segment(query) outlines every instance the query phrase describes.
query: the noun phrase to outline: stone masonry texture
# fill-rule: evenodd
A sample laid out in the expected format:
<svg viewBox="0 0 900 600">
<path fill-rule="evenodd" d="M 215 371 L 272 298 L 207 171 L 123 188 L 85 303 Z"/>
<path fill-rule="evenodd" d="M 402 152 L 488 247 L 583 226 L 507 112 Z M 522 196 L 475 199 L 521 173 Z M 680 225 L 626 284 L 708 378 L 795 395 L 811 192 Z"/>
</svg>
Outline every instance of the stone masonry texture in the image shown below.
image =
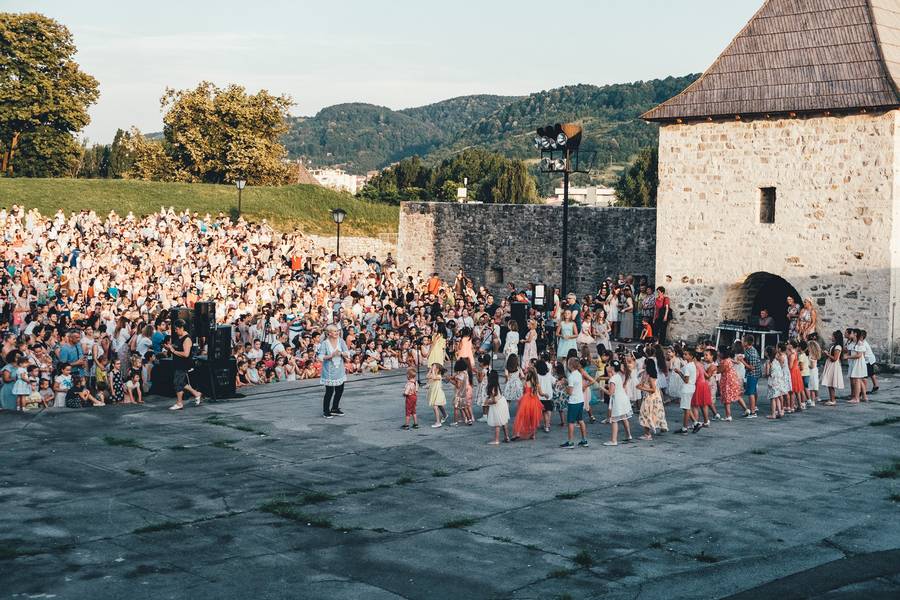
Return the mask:
<svg viewBox="0 0 900 600">
<path fill-rule="evenodd" d="M 868 330 L 870 344 L 884 356 L 894 335 L 898 241 L 897 196 L 897 111 L 864 114 L 664 125 L 660 128 L 656 271 L 660 283 L 668 288 L 678 315 L 670 330 L 675 337 L 712 332 L 720 319 L 745 317 L 761 273 L 783 277 L 803 298 L 811 297 L 819 312 L 821 333 L 829 340 L 831 330 L 855 326 Z M 761 187 L 776 187 L 775 223 L 760 223 Z"/>
<path fill-rule="evenodd" d="M 406 202 L 401 205 L 398 244 L 399 266 L 428 274 L 434 272 L 451 281 L 460 267 L 478 285 L 486 285 L 493 291 L 501 291 L 509 281 L 521 289 L 538 282 L 557 286 L 561 281 L 562 208 L 558 206 Z M 580 294 L 595 293 L 602 279 L 620 272 L 654 279 L 656 223 L 655 209 L 569 207 L 569 287 Z"/>
</svg>

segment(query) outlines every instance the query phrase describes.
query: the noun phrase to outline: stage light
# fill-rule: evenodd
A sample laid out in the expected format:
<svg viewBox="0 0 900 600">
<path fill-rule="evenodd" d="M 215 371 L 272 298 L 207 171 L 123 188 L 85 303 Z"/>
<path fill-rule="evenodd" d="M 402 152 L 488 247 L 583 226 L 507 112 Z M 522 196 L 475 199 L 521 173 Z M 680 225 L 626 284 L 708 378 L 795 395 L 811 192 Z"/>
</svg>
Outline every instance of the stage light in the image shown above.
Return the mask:
<svg viewBox="0 0 900 600">
<path fill-rule="evenodd" d="M 534 147 L 539 150 L 542 146 L 543 142 L 543 138 L 540 136 L 535 136 L 533 139 Z"/>
<path fill-rule="evenodd" d="M 568 136 L 563 132 L 561 132 L 556 136 L 556 141 L 559 146 L 565 146 L 568 140 Z"/>
<path fill-rule="evenodd" d="M 540 169 L 543 171 L 548 171 L 551 167 L 551 160 L 549 157 L 545 157 L 541 159 L 540 164 Z"/>
</svg>

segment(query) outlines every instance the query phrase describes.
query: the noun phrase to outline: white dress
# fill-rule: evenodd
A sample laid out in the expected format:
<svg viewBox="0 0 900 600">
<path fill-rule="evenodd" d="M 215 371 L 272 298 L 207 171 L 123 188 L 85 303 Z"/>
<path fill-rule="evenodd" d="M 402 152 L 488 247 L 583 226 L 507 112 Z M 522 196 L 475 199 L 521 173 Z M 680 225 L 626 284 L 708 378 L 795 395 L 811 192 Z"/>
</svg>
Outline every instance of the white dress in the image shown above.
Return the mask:
<svg viewBox="0 0 900 600">
<path fill-rule="evenodd" d="M 509 331 L 506 336 L 504 348 L 504 355 L 508 357 L 509 355 L 514 354 L 518 354 L 518 349 L 519 335 L 517 331 Z"/>
<path fill-rule="evenodd" d="M 630 419 L 633 415 L 631 404 L 630 400 L 624 388 L 622 377 L 618 372 L 610 378 L 609 383 L 615 387 L 614 392 L 610 401 L 610 419 L 614 422 L 622 421 Z"/>
<path fill-rule="evenodd" d="M 523 383 L 520 374 L 521 371 L 517 371 L 511 374 L 507 373 L 507 380 L 503 389 L 503 396 L 512 401 L 518 401 L 522 396 L 524 389 Z"/>
<path fill-rule="evenodd" d="M 848 364 L 848 377 L 853 378 L 866 378 L 868 375 L 867 370 L 867 366 L 864 355 L 863 357 L 855 359 L 849 359 Z M 848 344 L 847 349 L 850 354 L 861 353 L 864 351 L 863 345 L 857 342 L 852 344 Z"/>
<path fill-rule="evenodd" d="M 505 425 L 509 422 L 510 416 L 509 409 L 509 405 L 503 394 L 499 394 L 496 399 L 496 403 L 491 405 L 490 406 L 487 418 L 488 425 L 492 427 L 497 427 Z"/>
</svg>

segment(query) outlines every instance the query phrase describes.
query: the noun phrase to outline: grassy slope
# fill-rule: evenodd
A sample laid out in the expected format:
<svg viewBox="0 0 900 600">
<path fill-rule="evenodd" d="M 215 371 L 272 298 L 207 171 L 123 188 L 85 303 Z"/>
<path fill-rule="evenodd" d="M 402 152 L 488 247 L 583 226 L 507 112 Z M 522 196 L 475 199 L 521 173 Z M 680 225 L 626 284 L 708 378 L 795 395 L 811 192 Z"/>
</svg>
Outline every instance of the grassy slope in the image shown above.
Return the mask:
<svg viewBox="0 0 900 600">
<path fill-rule="evenodd" d="M 220 211 L 227 213 L 237 206 L 237 192 L 234 186 L 113 180 L 0 178 L 0 207 L 18 204 L 39 209 L 42 214 L 49 215 L 61 208 L 67 212 L 90 208 L 103 215 L 114 209 L 122 215 L 132 210 L 138 216 L 158 211 L 161 206 L 174 206 L 178 211 L 185 208 L 215 215 Z M 276 187 L 248 187 L 243 191 L 242 208 L 245 218 L 256 221 L 266 217 L 274 226 L 285 229 L 299 228 L 308 233 L 333 233 L 335 228 L 329 213 L 332 208 L 342 207 L 348 214 L 341 231 L 348 235 L 371 235 L 397 232 L 399 207 L 360 201 L 349 195 L 310 185 L 291 185 Z"/>
</svg>

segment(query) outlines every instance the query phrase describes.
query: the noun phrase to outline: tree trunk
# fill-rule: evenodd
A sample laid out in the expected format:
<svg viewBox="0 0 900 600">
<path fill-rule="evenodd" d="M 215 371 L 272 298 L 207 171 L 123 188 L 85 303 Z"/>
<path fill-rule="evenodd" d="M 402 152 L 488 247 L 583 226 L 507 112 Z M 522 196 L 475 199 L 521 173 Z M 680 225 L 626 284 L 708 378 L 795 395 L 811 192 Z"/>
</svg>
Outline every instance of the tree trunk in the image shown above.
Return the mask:
<svg viewBox="0 0 900 600">
<path fill-rule="evenodd" d="M 3 156 L 2 167 L 0 171 L 6 173 L 9 177 L 13 177 L 13 163 L 14 153 L 17 147 L 19 136 L 19 132 L 14 133 L 14 134 L 10 144 L 9 149 Z"/>
</svg>

